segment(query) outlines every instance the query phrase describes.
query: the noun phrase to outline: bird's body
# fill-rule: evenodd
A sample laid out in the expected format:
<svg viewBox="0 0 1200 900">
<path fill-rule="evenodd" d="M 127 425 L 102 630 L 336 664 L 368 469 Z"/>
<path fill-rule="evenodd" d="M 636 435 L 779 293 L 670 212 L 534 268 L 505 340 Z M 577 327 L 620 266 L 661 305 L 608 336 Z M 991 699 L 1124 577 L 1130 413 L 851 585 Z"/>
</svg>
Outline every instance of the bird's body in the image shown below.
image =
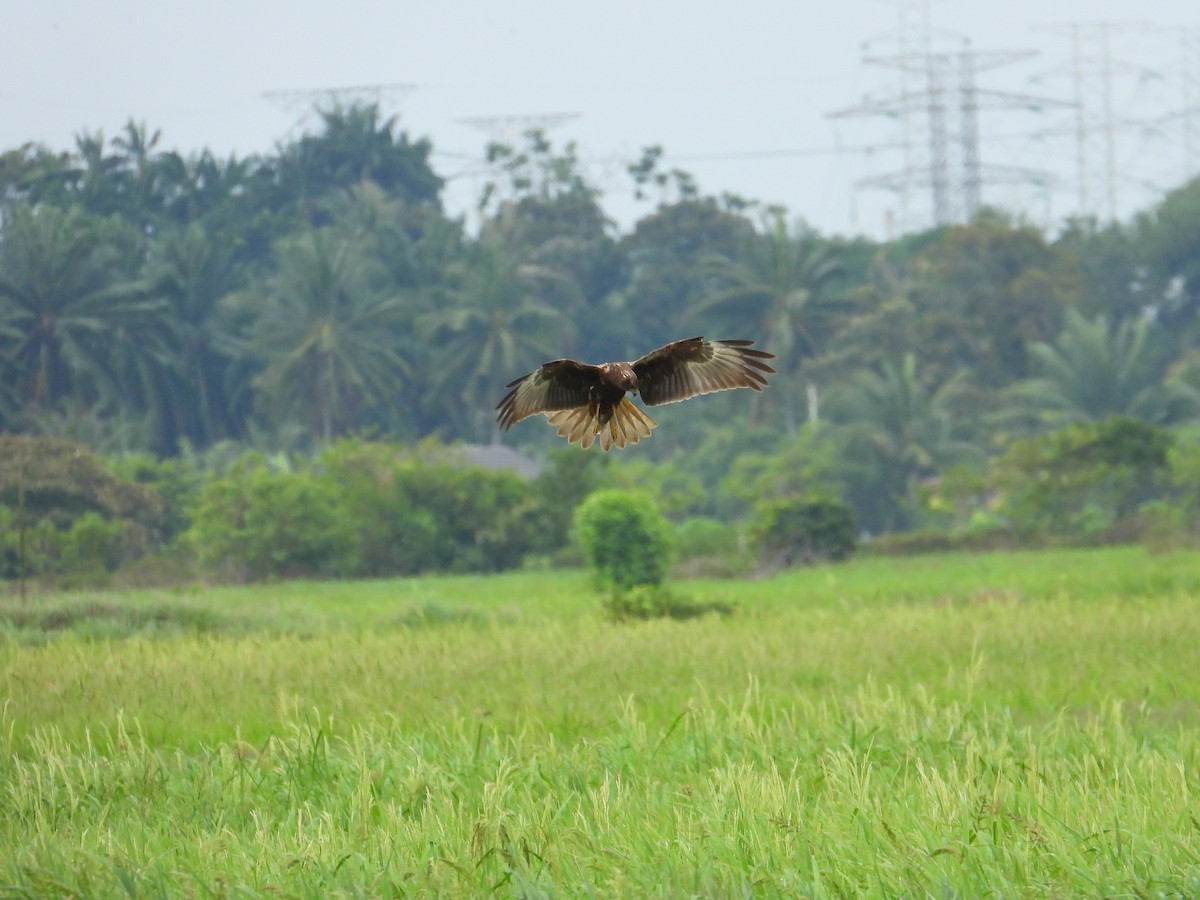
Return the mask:
<svg viewBox="0 0 1200 900">
<path fill-rule="evenodd" d="M 648 406 L 681 401 L 705 393 L 747 387 L 757 391 L 767 384 L 764 373 L 775 373 L 763 360 L 774 358 L 772 354 L 752 348 L 752 340 L 711 341 L 698 337 L 668 344 L 634 361 L 590 365 L 567 359 L 555 360 L 508 384 L 509 391 L 497 406 L 499 424 L 506 429 L 532 414 L 544 413 L 560 435 L 587 448 L 598 438 L 601 448 L 621 447 L 649 436 L 656 423 L 625 396 L 636 392 Z"/>
</svg>

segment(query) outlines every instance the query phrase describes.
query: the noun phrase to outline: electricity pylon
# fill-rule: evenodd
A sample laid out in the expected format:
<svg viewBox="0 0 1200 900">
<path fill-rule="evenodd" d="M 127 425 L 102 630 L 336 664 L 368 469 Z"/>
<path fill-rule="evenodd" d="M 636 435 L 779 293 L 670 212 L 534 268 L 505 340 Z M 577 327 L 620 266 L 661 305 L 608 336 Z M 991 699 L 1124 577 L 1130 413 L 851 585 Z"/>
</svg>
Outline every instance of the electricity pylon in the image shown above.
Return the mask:
<svg viewBox="0 0 1200 900">
<path fill-rule="evenodd" d="M 915 115 L 924 116 L 927 132 L 928 164 L 919 164 L 909 159 L 901 169 L 859 181 L 858 187 L 885 187 L 905 194 L 913 186 L 929 187 L 934 225 L 942 225 L 969 220 L 981 207 L 983 183 L 996 181 L 1046 183 L 1051 177 L 1046 172 L 1009 166 L 985 165 L 982 160 L 978 115 L 981 109 L 1023 109 L 1038 111 L 1049 106 L 1070 105 L 1050 98 L 980 89 L 975 82 L 978 73 L 1034 57 L 1035 51 L 974 52 L 967 40 L 956 51 L 933 50 L 929 43 L 921 51 L 882 56 L 863 56 L 863 62 L 918 76 L 924 86 L 829 113 L 830 118 L 885 116 L 906 121 Z"/>
</svg>

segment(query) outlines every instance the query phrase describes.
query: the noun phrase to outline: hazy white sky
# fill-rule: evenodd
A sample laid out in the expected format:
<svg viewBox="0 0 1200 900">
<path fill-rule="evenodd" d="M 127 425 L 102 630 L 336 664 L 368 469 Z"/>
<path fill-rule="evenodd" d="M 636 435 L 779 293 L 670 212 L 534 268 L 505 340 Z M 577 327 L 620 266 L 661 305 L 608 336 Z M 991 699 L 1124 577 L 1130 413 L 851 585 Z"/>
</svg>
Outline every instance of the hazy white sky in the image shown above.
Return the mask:
<svg viewBox="0 0 1200 900">
<path fill-rule="evenodd" d="M 917 221 L 929 214 L 928 190 L 918 188 L 906 202 L 895 192 L 855 188 L 856 181 L 901 167 L 896 151 L 860 149 L 899 140 L 898 124 L 884 117 L 832 121 L 827 113 L 899 90 L 897 70 L 862 64 L 863 52 L 896 53 L 897 0 L 738 0 L 608 0 L 584 4 L 559 0 L 405 0 L 390 3 L 361 0 L 208 0 L 202 3 L 173 0 L 0 0 L 5 25 L 0 70 L 0 149 L 33 140 L 66 150 L 82 128 L 114 135 L 130 116 L 164 132 L 161 147 L 245 154 L 267 150 L 296 127 L 297 115 L 261 96 L 270 91 L 409 83 L 413 90 L 383 96 L 406 130 L 434 141 L 438 173 L 451 178 L 446 202 L 453 212 L 467 208 L 481 186 L 478 161 L 490 133 L 463 119 L 568 113 L 576 117 L 548 130 L 555 143 L 575 139 L 593 180 L 606 191 L 605 207 L 626 226 L 638 213 L 623 167 L 651 143 L 665 146 L 668 164 L 693 172 L 705 192 L 729 192 L 784 205 L 826 232 L 881 234 L 888 213 Z M 1200 104 L 1200 32 L 1184 54 L 1183 28 L 1200 28 L 1200 4 L 1192 0 L 931 0 L 930 19 L 939 32 L 969 38 L 977 51 L 1038 49 L 1040 57 L 978 75 L 978 87 L 1071 99 L 1071 35 L 1034 27 L 1072 22 L 1143 22 L 1171 30 L 1114 30 L 1110 36 L 1115 114 L 1129 118 L 1142 111 L 1179 109 L 1185 87 Z M 980 116 L 984 163 L 1050 169 L 1060 178 L 1053 192 L 985 182 L 984 201 L 1022 204 L 1038 222 L 1067 214 L 1081 199 L 1072 185 L 1079 168 L 1069 112 L 985 111 Z M 1187 169 L 1178 121 L 1150 135 L 1145 128 L 1123 129 L 1116 141 L 1122 213 L 1153 200 L 1155 189 L 1180 183 Z M 1105 150 L 1097 143 L 1087 150 L 1094 180 Z M 1093 40 L 1081 49 L 1095 61 L 1101 45 Z M 1157 79 L 1138 67 L 1147 63 L 1161 70 Z M 1199 120 L 1191 137 L 1200 158 Z M 926 128 L 912 119 L 922 147 Z"/>
</svg>

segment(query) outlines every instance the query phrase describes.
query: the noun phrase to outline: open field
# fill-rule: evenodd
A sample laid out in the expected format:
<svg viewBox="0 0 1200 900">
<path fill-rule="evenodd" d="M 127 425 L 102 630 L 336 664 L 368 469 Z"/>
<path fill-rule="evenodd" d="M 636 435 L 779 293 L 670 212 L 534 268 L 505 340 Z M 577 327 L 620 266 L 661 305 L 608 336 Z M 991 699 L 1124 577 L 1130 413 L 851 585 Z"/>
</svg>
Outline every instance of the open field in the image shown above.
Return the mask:
<svg viewBox="0 0 1200 900">
<path fill-rule="evenodd" d="M 736 603 L 734 617 L 621 624 L 606 621 L 584 574 L 556 573 L 111 594 L 2 601 L 9 638 L 0 640 L 0 889 L 19 896 L 500 895 L 538 896 L 1153 895 L 1200 895 L 1200 556 L 1125 550 L 863 560 L 754 582 L 689 582 L 680 588 L 695 598 Z"/>
</svg>

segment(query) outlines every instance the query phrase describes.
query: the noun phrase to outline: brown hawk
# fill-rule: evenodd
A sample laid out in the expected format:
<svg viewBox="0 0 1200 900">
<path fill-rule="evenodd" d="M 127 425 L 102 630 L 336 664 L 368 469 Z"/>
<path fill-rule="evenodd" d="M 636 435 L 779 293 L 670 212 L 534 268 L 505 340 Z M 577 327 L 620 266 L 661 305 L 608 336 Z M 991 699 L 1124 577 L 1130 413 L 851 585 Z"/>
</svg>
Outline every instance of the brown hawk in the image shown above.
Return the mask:
<svg viewBox="0 0 1200 900">
<path fill-rule="evenodd" d="M 603 450 L 638 442 L 641 437 L 648 437 L 657 423 L 631 402 L 626 393 L 638 393 L 648 407 L 680 401 L 702 394 L 745 387 L 758 391 L 768 383 L 764 373 L 774 374 L 774 370 L 763 361 L 774 358 L 773 354 L 752 348 L 753 340 L 709 340 L 698 337 L 671 343 L 630 362 L 612 362 L 593 366 L 569 359 L 555 360 L 508 384 L 509 391 L 497 406 L 499 424 L 506 429 L 535 413 L 544 413 L 557 432 L 571 443 L 579 442 L 588 449 L 597 437 Z"/>
</svg>

